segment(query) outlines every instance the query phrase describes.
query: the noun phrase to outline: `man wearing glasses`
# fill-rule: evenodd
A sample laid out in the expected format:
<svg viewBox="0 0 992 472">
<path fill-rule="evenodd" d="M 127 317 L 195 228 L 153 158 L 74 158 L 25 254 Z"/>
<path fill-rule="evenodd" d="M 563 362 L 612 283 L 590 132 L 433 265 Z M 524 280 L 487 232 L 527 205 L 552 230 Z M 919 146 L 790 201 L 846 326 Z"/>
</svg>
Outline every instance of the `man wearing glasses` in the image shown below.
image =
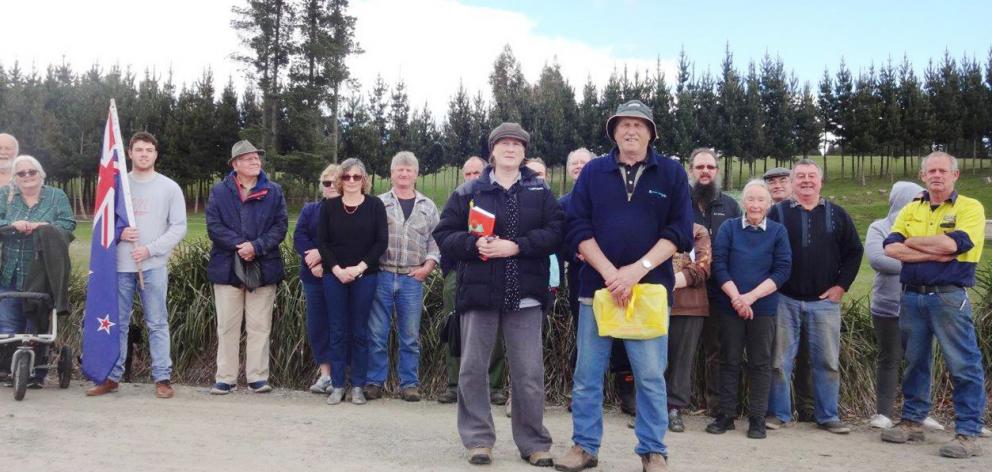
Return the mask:
<svg viewBox="0 0 992 472">
<path fill-rule="evenodd" d="M 690 155 L 691 200 L 694 213 L 694 223 L 703 225 L 714 239 L 724 221 L 741 216 L 741 210 L 736 200 L 729 195 L 722 193 L 719 168 L 715 150 L 707 148 L 697 148 Z M 707 414 L 714 417 L 717 412 L 719 401 L 719 368 L 720 336 L 719 317 L 717 313 L 711 311 L 710 316 L 706 317 L 703 326 L 702 340 L 705 357 L 705 395 Z M 713 279 L 709 279 L 706 284 L 710 307 L 717 307 L 716 299 L 721 295 L 721 290 Z M 676 414 L 674 419 L 670 413 L 670 421 L 675 424 L 682 423 Z"/>
<path fill-rule="evenodd" d="M 217 316 L 218 344 L 216 382 L 210 393 L 220 395 L 228 394 L 237 386 L 241 325 L 244 320 L 247 334 L 245 370 L 249 389 L 258 394 L 272 391 L 268 383 L 269 367 L 269 339 L 277 284 L 284 278 L 284 268 L 279 246 L 287 234 L 288 220 L 285 200 L 281 186 L 269 180 L 262 168 L 264 151 L 256 149 L 248 140 L 241 140 L 233 146 L 229 162 L 233 170 L 212 188 L 206 211 L 206 226 L 212 245 L 207 270 L 208 279 L 213 283 Z"/>
</svg>

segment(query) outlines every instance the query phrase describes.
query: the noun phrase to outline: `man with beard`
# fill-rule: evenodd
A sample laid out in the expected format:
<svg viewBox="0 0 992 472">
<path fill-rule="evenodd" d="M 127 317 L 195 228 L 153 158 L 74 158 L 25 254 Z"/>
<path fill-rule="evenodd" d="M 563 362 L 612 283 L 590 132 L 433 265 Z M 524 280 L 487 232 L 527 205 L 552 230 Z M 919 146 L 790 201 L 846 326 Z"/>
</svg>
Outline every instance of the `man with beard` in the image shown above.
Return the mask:
<svg viewBox="0 0 992 472">
<path fill-rule="evenodd" d="M 741 216 L 741 208 L 733 197 L 722 193 L 720 186 L 720 173 L 715 151 L 708 148 L 697 148 L 690 155 L 691 200 L 694 213 L 694 223 L 701 225 L 707 229 L 712 239 L 717 233 L 724 221 Z M 719 367 L 720 345 L 719 316 L 711 311 L 704 321 L 702 337 L 705 360 L 705 399 L 707 415 L 716 416 L 719 403 Z M 707 283 L 707 293 L 710 307 L 717 307 L 716 299 L 723 293 L 712 278 Z M 677 419 L 673 419 L 670 411 L 670 421 L 681 423 L 681 418 L 675 413 Z"/>
</svg>

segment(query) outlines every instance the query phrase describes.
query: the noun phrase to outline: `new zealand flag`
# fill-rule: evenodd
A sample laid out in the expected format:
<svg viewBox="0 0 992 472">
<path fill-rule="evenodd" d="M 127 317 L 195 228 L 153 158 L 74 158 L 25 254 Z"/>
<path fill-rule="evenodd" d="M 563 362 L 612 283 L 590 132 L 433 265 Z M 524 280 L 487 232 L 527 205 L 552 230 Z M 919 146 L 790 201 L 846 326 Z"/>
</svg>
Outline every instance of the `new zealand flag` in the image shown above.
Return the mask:
<svg viewBox="0 0 992 472">
<path fill-rule="evenodd" d="M 134 220 L 127 174 L 127 169 L 115 102 L 111 100 L 99 167 L 95 203 L 87 293 L 83 324 L 83 349 L 82 372 L 91 380 L 98 384 L 103 383 L 111 372 L 120 355 L 121 344 L 120 340 L 117 268 L 117 246 L 121 232 Z"/>
</svg>

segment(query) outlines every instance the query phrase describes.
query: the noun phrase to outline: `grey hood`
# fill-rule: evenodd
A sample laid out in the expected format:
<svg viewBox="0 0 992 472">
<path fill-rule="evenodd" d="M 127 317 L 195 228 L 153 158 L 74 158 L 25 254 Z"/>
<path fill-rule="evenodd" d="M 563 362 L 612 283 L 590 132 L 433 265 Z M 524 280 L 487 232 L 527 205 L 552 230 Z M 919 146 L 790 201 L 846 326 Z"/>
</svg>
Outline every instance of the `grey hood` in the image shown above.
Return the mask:
<svg viewBox="0 0 992 472">
<path fill-rule="evenodd" d="M 919 195 L 925 189 L 918 184 L 910 182 L 900 181 L 893 184 L 889 197 L 889 210 L 886 218 L 889 228 L 893 224 L 900 210 L 907 204 Z"/>
</svg>

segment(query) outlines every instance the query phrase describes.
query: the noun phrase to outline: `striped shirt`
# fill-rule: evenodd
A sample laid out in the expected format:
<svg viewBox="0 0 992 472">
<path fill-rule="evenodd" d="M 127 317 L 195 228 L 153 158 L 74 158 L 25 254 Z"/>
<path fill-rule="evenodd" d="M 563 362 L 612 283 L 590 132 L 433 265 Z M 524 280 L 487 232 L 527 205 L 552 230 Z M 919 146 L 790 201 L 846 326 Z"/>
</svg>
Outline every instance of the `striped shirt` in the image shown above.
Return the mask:
<svg viewBox="0 0 992 472">
<path fill-rule="evenodd" d="M 417 191 L 411 216 L 406 218 L 399 200 L 391 190 L 378 196 L 385 206 L 388 223 L 388 243 L 386 251 L 380 259 L 380 269 L 396 273 L 405 274 L 420 267 L 429 259 L 439 263 L 440 251 L 431 234 L 439 222 L 439 212 L 434 202 L 421 193 Z"/>
</svg>

